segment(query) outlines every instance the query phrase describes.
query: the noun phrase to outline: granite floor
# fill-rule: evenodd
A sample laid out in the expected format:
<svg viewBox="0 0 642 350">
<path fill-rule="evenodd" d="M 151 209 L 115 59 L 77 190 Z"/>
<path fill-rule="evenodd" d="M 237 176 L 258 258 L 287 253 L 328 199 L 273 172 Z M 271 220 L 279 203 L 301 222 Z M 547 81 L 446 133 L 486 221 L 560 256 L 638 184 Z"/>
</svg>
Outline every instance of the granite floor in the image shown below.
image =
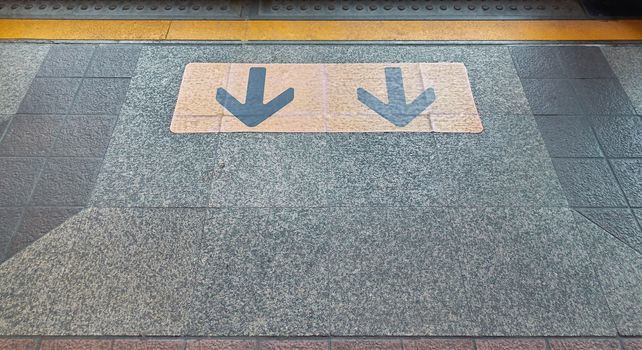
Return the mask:
<svg viewBox="0 0 642 350">
<path fill-rule="evenodd" d="M 642 47 L 632 45 L 398 45 L 138 44 L 0 43 L 0 262 L 0 335 L 297 336 L 642 336 Z M 401 133 L 304 133 L 172 134 L 169 127 L 185 65 L 194 62 L 304 63 L 409 62 L 459 62 L 465 64 L 485 131 L 480 134 Z"/>
</svg>

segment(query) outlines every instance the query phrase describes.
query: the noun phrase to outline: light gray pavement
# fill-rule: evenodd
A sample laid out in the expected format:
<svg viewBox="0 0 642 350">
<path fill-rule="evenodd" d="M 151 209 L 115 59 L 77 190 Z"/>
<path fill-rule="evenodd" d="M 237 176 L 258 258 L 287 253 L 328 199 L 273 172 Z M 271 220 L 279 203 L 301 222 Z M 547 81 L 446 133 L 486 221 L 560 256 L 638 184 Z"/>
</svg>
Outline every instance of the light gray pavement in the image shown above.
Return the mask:
<svg viewBox="0 0 642 350">
<path fill-rule="evenodd" d="M 38 126 L 70 121 L 80 134 L 99 121 L 105 123 L 86 139 L 102 141 L 67 147 L 63 157 L 50 150 L 71 137 L 50 127 L 54 146 L 38 144 L 20 148 L 5 135 L 0 140 L 0 152 L 27 152 L 0 157 L 3 173 L 0 191 L 21 182 L 34 188 L 22 203 L 2 203 L 0 219 L 18 227 L 24 208 L 40 208 L 40 199 L 52 208 L 86 208 L 0 265 L 0 335 L 112 335 L 271 336 L 320 335 L 351 336 L 428 335 L 512 336 L 642 335 L 642 257 L 640 253 L 640 154 L 636 153 L 640 116 L 634 114 L 636 82 L 618 78 L 640 54 L 628 46 L 617 64 L 600 52 L 623 48 L 528 49 L 504 46 L 364 45 L 183 45 L 119 46 L 119 66 L 111 56 L 113 45 L 76 47 L 91 59 L 60 66 L 48 61 L 64 53 L 51 49 L 44 63 L 18 67 L 32 76 L 14 109 L 6 108 L 7 130 L 14 130 L 23 118 L 40 118 Z M 464 62 L 485 129 L 483 134 L 171 134 L 169 124 L 185 64 L 195 62 Z M 617 132 L 620 120 L 588 118 L 602 111 L 581 92 L 599 86 L 617 118 L 626 118 L 628 134 Z M 566 76 L 552 81 L 548 72 L 526 70 L 520 60 L 530 61 L 553 56 Z M 48 48 L 35 44 L 1 45 L 0 51 L 28 52 L 44 59 Z M 50 180 L 80 171 L 84 192 L 74 196 L 74 182 Z M 591 57 L 602 65 L 567 67 L 568 57 Z M 60 91 L 73 97 L 47 100 L 41 96 Z M 564 125 L 571 136 L 555 137 L 556 125 Z M 32 171 L 38 179 L 15 176 Z M 556 151 L 574 151 L 559 157 Z M 563 93 L 573 98 L 559 101 Z"/>
</svg>

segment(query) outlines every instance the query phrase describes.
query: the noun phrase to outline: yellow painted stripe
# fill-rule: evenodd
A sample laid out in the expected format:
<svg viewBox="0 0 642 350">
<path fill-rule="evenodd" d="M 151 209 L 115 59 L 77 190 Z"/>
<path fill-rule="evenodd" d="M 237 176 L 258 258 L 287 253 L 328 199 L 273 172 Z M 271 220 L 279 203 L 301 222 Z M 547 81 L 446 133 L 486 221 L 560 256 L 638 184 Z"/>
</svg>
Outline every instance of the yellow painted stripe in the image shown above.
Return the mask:
<svg viewBox="0 0 642 350">
<path fill-rule="evenodd" d="M 0 39 L 85 40 L 182 40 L 287 41 L 293 40 L 338 41 L 416 40 L 435 41 L 453 40 L 472 41 L 569 41 L 618 40 L 629 41 L 642 40 L 642 20 L 618 20 L 608 21 L 584 20 L 493 21 L 262 21 L 258 20 L 244 21 L 178 21 L 156 20 L 40 20 L 2 19 L 0 23 Z"/>
</svg>

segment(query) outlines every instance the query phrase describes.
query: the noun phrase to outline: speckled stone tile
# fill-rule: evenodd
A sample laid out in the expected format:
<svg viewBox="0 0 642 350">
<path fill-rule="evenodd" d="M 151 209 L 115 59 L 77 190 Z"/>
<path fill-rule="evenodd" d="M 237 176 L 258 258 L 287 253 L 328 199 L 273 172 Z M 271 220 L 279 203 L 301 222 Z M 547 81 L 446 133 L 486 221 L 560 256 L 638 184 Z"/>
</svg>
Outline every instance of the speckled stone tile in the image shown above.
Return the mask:
<svg viewBox="0 0 642 350">
<path fill-rule="evenodd" d="M 592 116 L 590 119 L 598 139 L 606 155 L 610 157 L 642 157 L 642 120 L 640 116 Z"/>
<path fill-rule="evenodd" d="M 580 116 L 539 116 L 536 118 L 539 129 L 545 141 L 548 150 L 551 157 L 602 157 L 602 152 L 597 139 L 592 129 L 588 118 Z"/>
<path fill-rule="evenodd" d="M 162 156 L 138 157 L 106 157 L 88 205 L 99 207 L 202 207 L 208 205 L 210 189 L 216 166 L 215 158 L 178 157 L 167 157 Z"/>
<path fill-rule="evenodd" d="M 51 207 L 47 208 L 39 207 L 30 207 L 25 209 L 20 225 L 16 230 L 16 232 L 11 242 L 10 248 L 7 256 L 11 256 L 28 246 L 41 237 L 64 222 L 69 218 L 78 213 L 83 208 L 69 208 Z"/>
<path fill-rule="evenodd" d="M 73 104 L 70 109 L 70 113 L 75 114 L 105 114 L 118 115 L 124 102 L 128 89 L 129 83 L 129 79 L 125 78 L 84 78 L 79 88 Z"/>
<path fill-rule="evenodd" d="M 84 76 L 91 77 L 131 77 L 134 75 L 138 59 L 142 46 L 130 44 L 126 45 L 103 44 L 96 48 L 93 59 Z"/>
<path fill-rule="evenodd" d="M 102 159 L 88 158 L 53 158 L 47 160 L 46 164 L 38 181 L 34 188 L 30 204 L 37 206 L 59 206 L 80 207 L 86 205 L 95 182 L 102 163 Z"/>
<path fill-rule="evenodd" d="M 573 80 L 563 79 L 522 79 L 522 84 L 530 105 L 532 112 L 537 115 L 581 115 L 584 111 L 582 108 L 582 102 L 573 88 Z"/>
<path fill-rule="evenodd" d="M 598 115 L 630 115 L 634 114 L 634 109 L 628 97 L 617 79 L 574 79 L 570 81 L 580 103 L 582 109 L 585 114 Z"/>
<path fill-rule="evenodd" d="M 328 203 L 333 206 L 437 206 L 452 203 L 451 192 L 452 186 L 451 181 L 445 174 L 442 162 L 434 150 L 427 150 L 423 156 L 411 156 L 383 155 L 371 153 L 362 153 L 346 154 L 334 151 L 329 156 L 327 160 L 328 171 L 324 177 L 327 188 Z"/>
<path fill-rule="evenodd" d="M 2 43 L 0 46 L 0 61 L 3 63 L 0 66 L 0 114 L 13 114 L 17 112 L 19 106 L 49 49 L 50 45 L 44 44 Z"/>
<path fill-rule="evenodd" d="M 29 202 L 33 186 L 44 164 L 44 160 L 40 158 L 0 158 L 0 206 L 24 206 Z"/>
<path fill-rule="evenodd" d="M 96 46 L 89 44 L 54 44 L 50 49 L 38 72 L 38 76 L 49 77 L 83 77 L 84 74 L 93 56 Z"/>
<path fill-rule="evenodd" d="M 0 156 L 44 156 L 48 155 L 52 146 L 56 139 L 62 123 L 62 116 L 44 116 L 22 115 L 15 115 L 4 136 L 0 142 Z"/>
<path fill-rule="evenodd" d="M 458 260 L 456 231 L 452 231 L 448 210 L 441 208 L 410 209 L 406 208 L 342 208 L 332 210 L 328 240 L 330 245 L 328 270 L 332 335 L 355 336 L 370 334 L 403 335 L 474 335 L 479 329 L 472 322 Z"/>
<path fill-rule="evenodd" d="M 76 227 L 73 233 L 59 238 L 73 242 L 72 253 L 66 260 L 66 277 L 56 285 L 55 290 L 63 299 L 52 305 L 51 319 L 56 321 L 55 326 L 46 333 L 54 335 L 68 334 L 177 335 L 185 334 L 187 328 L 189 307 L 199 261 L 198 254 L 206 213 L 199 209 L 171 208 L 167 209 L 91 209 L 83 213 L 84 222 Z"/>
<path fill-rule="evenodd" d="M 38 77 L 33 79 L 31 84 L 22 101 L 18 110 L 19 113 L 30 114 L 64 114 L 68 112 L 74 100 L 77 91 L 83 78 Z"/>
<path fill-rule="evenodd" d="M 451 218 L 457 238 L 457 253 L 471 311 L 476 319 L 480 335 L 516 335 L 527 336 L 588 334 L 614 336 L 616 332 L 597 279 L 590 265 L 589 254 L 585 249 L 581 232 L 576 229 L 572 211 L 564 208 L 521 209 L 520 208 L 494 208 L 453 209 Z"/>
<path fill-rule="evenodd" d="M 631 207 L 642 207 L 642 159 L 638 158 L 633 158 L 629 159 L 619 159 L 611 160 L 611 163 L 616 176 L 625 195 Z"/>
<path fill-rule="evenodd" d="M 560 158 L 552 160 L 556 171 L 570 205 L 578 207 L 626 207 L 627 203 L 615 177 L 612 172 L 606 160 L 599 158 L 590 159 L 584 158 Z"/>
<path fill-rule="evenodd" d="M 190 333 L 216 335 L 329 335 L 330 323 L 327 257 L 330 248 L 327 235 L 328 227 L 331 223 L 325 209 L 257 209 L 233 209 L 209 210 L 210 214 L 203 238 L 203 252 L 201 268 L 197 278 L 198 284 L 194 295 Z"/>
<path fill-rule="evenodd" d="M 599 227 L 639 252 L 642 254 L 642 231 L 636 220 L 632 211 L 628 208 L 577 208 L 576 210 Z"/>
<path fill-rule="evenodd" d="M 10 247 L 12 239 L 19 224 L 23 212 L 23 208 L 13 207 L 4 207 L 0 209 L 0 263 L 4 261 L 6 257 Z"/>
<path fill-rule="evenodd" d="M 627 94 L 634 106 L 637 113 L 642 115 L 642 47 L 624 46 L 620 47 L 602 47 L 603 52 Z"/>
<path fill-rule="evenodd" d="M 73 254 L 71 251 L 76 239 L 69 238 L 77 233 L 79 225 L 82 225 L 83 219 L 77 216 L 71 219 L 25 249 L 0 265 L 0 278 L 5 282 L 0 285 L 0 299 L 4 305 L 0 316 L 0 335 L 51 334 L 59 327 L 59 319 L 56 319 L 56 308 L 62 304 L 66 304 L 65 290 L 58 289 L 61 281 L 70 281 L 70 288 L 74 284 L 67 277 L 70 260 Z"/>
<path fill-rule="evenodd" d="M 612 314 L 619 334 L 624 336 L 631 335 L 642 336 L 642 255 L 615 238 L 576 212 L 575 217 L 580 231 L 585 238 L 587 249 L 590 253 L 591 259 Z"/>
<path fill-rule="evenodd" d="M 306 206 L 318 207 L 327 205 L 326 193 L 328 173 L 327 156 L 327 142 L 323 134 L 286 134 L 222 134 L 219 147 L 217 167 L 214 172 L 209 205 L 213 207 L 225 207 L 229 206 L 240 207 L 250 206 L 254 207 L 275 206 L 279 207 Z"/>
<path fill-rule="evenodd" d="M 187 209 L 90 209 L 77 215 L 0 266 L 0 274 L 5 282 L 0 287 L 0 295 L 6 307 L 0 315 L 0 333 L 7 334 L 86 335 L 90 334 L 153 335 L 183 335 L 186 331 L 188 307 L 198 260 L 195 259 L 203 231 L 204 211 Z"/>
</svg>

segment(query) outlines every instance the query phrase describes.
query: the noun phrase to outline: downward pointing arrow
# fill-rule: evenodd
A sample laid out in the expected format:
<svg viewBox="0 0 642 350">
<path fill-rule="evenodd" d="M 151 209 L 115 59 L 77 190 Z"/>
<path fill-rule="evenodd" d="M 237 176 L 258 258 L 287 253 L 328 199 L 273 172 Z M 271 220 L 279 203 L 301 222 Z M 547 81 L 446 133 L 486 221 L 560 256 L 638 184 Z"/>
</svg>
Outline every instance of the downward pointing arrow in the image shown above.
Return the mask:
<svg viewBox="0 0 642 350">
<path fill-rule="evenodd" d="M 218 88 L 216 98 L 219 103 L 242 122 L 249 127 L 255 127 L 288 104 L 294 100 L 294 88 L 289 88 L 266 104 L 263 103 L 266 77 L 266 68 L 258 67 L 251 67 L 249 73 L 245 103 L 243 104 L 223 88 Z"/>
<path fill-rule="evenodd" d="M 358 100 L 398 127 L 403 127 L 407 125 L 434 102 L 436 97 L 432 88 L 430 88 L 421 93 L 412 103 L 407 104 L 406 100 L 401 68 L 395 67 L 386 67 L 385 72 L 389 104 L 384 103 L 369 92 L 362 88 L 357 89 Z"/>
</svg>

